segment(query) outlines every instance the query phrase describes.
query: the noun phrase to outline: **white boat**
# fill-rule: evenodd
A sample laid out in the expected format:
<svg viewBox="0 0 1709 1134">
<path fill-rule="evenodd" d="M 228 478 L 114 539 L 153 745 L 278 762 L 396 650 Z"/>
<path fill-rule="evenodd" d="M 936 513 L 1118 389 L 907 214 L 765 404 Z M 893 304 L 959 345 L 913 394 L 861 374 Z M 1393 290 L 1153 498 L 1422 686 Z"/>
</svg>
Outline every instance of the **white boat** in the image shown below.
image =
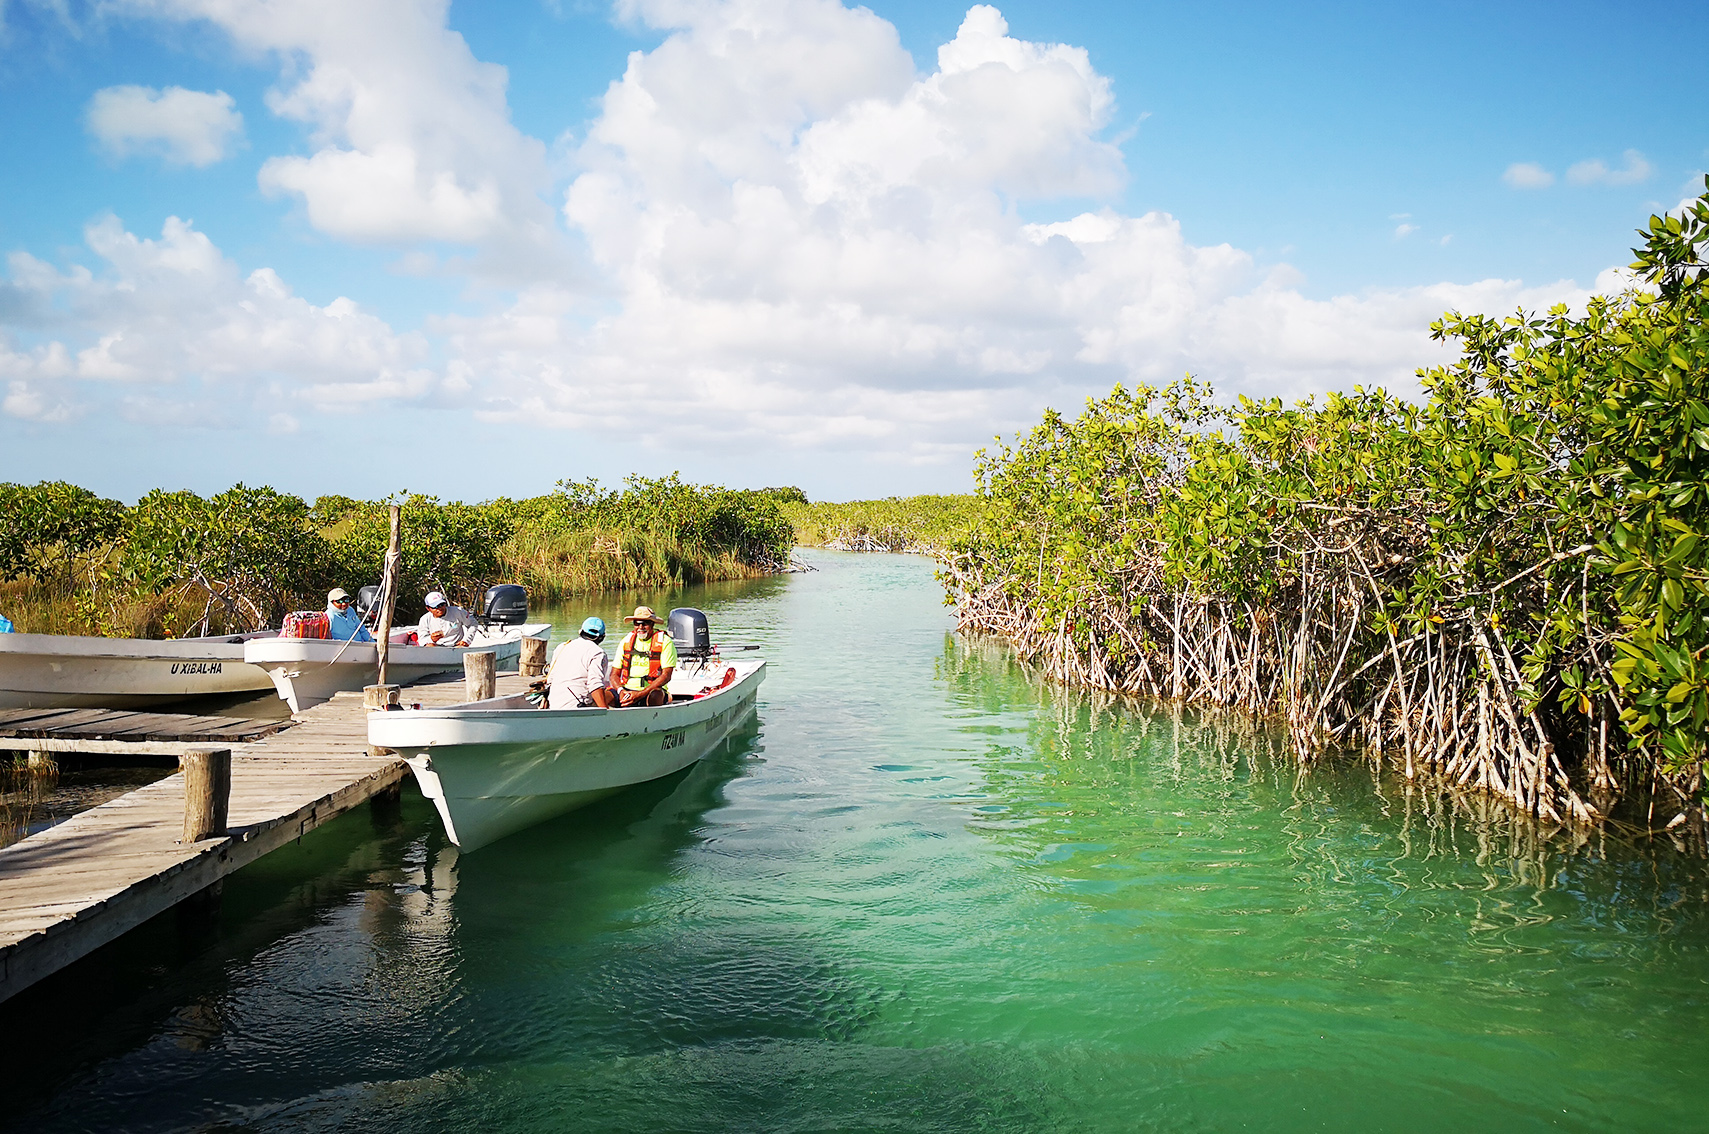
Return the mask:
<svg viewBox="0 0 1709 1134">
<path fill-rule="evenodd" d="M 377 644 L 333 639 L 282 638 L 276 636 L 252 639 L 243 646 L 243 661 L 261 669 L 294 713 L 325 702 L 339 691 L 359 690 L 376 682 Z M 464 654 L 487 652 L 495 653 L 498 669 L 518 660 L 522 637 L 548 638 L 550 623 L 479 628 L 468 647 L 407 645 L 411 630 L 407 627 L 391 631 L 388 661 L 388 684 L 405 684 L 432 674 L 462 669 Z"/>
<path fill-rule="evenodd" d="M 408 762 L 423 792 L 437 807 L 449 839 L 467 852 L 631 786 L 673 774 L 709 754 L 753 711 L 756 694 L 766 672 L 760 660 L 724 661 L 714 658 L 681 664 L 670 679 L 671 703 L 665 706 L 621 709 L 532 707 L 524 696 L 503 697 L 446 708 L 369 713 L 369 744 L 397 751 Z"/>
<path fill-rule="evenodd" d="M 269 630 L 254 634 L 162 640 L 12 633 L 0 634 L 0 708 L 58 708 L 92 706 L 119 708 L 143 708 L 201 696 L 266 690 L 272 683 L 266 671 L 245 662 L 245 643 L 260 636 L 277 634 Z"/>
</svg>

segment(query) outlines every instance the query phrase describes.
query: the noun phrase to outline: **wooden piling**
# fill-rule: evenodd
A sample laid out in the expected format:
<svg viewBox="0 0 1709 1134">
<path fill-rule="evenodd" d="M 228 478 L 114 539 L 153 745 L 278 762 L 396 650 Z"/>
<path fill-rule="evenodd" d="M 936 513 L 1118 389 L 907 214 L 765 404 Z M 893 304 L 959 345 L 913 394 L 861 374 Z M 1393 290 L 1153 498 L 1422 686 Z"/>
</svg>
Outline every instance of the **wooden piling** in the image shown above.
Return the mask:
<svg viewBox="0 0 1709 1134">
<path fill-rule="evenodd" d="M 406 773 L 405 765 L 389 753 L 376 760 L 367 750 L 365 697 L 341 691 L 332 700 L 301 713 L 297 724 L 232 750 L 226 837 L 187 845 L 178 841 L 187 777 L 174 774 L 0 849 L 0 1002 L 196 894 L 211 898 L 210 885 L 382 793 L 395 789 Z M 410 685 L 410 699 L 437 708 L 457 703 L 465 688 L 452 674 Z M 527 682 L 507 675 L 500 683 L 501 691 L 520 694 Z M 389 800 L 378 807 L 376 822 L 389 823 Z M 174 754 L 198 742 L 187 737 Z"/>
<path fill-rule="evenodd" d="M 389 512 L 389 533 L 388 548 L 384 561 L 382 584 L 382 607 L 377 628 L 377 685 L 387 686 L 390 637 L 396 600 L 397 582 L 401 557 L 401 506 L 391 504 Z"/>
<path fill-rule="evenodd" d="M 520 675 L 526 677 L 537 677 L 543 675 L 546 670 L 547 642 L 542 638 L 523 637 L 520 644 L 519 667 Z"/>
<path fill-rule="evenodd" d="M 363 692 L 364 712 L 400 710 L 400 686 L 389 684 L 365 686 Z M 378 746 L 368 745 L 368 755 L 378 758 L 396 754 Z"/>
<path fill-rule="evenodd" d="M 364 711 L 387 711 L 400 704 L 400 686 L 393 684 L 378 684 L 363 687 Z"/>
<path fill-rule="evenodd" d="M 490 651 L 467 653 L 463 655 L 466 701 L 475 701 L 488 699 L 494 696 L 496 687 L 496 655 Z"/>
<path fill-rule="evenodd" d="M 187 750 L 179 760 L 184 777 L 185 798 L 182 843 L 189 844 L 225 834 L 228 823 L 228 812 L 231 789 L 231 749 L 197 745 Z"/>
</svg>

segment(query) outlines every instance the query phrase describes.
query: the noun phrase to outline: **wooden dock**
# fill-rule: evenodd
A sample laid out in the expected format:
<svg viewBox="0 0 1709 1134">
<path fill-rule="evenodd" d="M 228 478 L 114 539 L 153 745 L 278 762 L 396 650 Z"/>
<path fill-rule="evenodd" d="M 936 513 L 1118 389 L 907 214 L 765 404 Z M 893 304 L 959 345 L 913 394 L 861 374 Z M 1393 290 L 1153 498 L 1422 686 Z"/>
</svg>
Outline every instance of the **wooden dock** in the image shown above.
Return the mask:
<svg viewBox="0 0 1709 1134">
<path fill-rule="evenodd" d="M 0 751 L 107 753 L 151 755 L 178 755 L 192 745 L 216 744 L 234 746 L 252 743 L 294 725 L 290 718 L 266 720 L 98 709 L 59 709 L 0 709 Z"/>
<path fill-rule="evenodd" d="M 180 844 L 185 808 L 183 774 L 174 774 L 0 850 L 0 1001 L 84 956 L 258 858 L 400 783 L 407 769 L 397 757 L 369 755 L 362 693 L 344 693 L 298 716 L 295 725 L 233 749 L 227 833 L 191 844 Z M 404 687 L 404 702 L 446 706 L 463 701 L 463 676 Z M 522 692 L 527 680 L 513 674 L 499 678 L 499 694 Z M 224 739 L 202 738 L 197 743 L 226 743 Z"/>
</svg>

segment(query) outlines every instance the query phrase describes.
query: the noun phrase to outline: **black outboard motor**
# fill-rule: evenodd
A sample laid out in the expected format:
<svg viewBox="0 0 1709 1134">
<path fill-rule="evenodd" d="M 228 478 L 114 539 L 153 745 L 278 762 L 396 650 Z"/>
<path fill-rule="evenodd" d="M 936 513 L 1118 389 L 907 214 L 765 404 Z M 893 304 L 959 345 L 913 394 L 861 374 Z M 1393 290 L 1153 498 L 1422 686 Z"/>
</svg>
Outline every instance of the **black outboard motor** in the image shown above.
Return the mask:
<svg viewBox="0 0 1709 1134">
<path fill-rule="evenodd" d="M 492 626 L 520 625 L 526 622 L 528 613 L 528 597 L 525 587 L 512 584 L 499 584 L 489 588 L 486 593 L 480 620 L 483 625 Z"/>
<path fill-rule="evenodd" d="M 694 608 L 675 608 L 670 611 L 668 618 L 668 628 L 680 659 L 705 659 L 711 652 L 709 625 L 707 617 L 702 611 Z"/>
<path fill-rule="evenodd" d="M 354 605 L 358 614 L 364 623 L 373 625 L 379 616 L 376 607 L 381 588 L 375 585 L 359 587 Z"/>
</svg>

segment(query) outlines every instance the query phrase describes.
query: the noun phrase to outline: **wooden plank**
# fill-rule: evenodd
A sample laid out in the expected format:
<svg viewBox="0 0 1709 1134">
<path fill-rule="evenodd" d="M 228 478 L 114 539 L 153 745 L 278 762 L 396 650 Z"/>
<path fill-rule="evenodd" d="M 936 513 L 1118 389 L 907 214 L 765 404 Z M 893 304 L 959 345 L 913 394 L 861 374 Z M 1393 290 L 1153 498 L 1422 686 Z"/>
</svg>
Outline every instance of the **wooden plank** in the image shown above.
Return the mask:
<svg viewBox="0 0 1709 1134">
<path fill-rule="evenodd" d="M 368 754 L 366 716 L 360 693 L 344 693 L 298 716 L 297 721 L 233 721 L 232 731 L 263 736 L 233 751 L 229 835 L 186 846 L 176 842 L 183 822 L 183 783 L 180 775 L 168 776 L 0 851 L 0 1000 L 72 962 L 260 856 L 295 839 L 399 782 L 408 772 L 401 761 Z M 174 727 L 186 730 L 216 719 L 166 715 L 89 710 L 49 711 L 57 725 L 69 714 L 84 728 L 122 735 L 150 735 L 146 730 Z M 410 687 L 409 699 L 432 707 L 461 702 L 461 676 L 454 673 Z M 55 735 L 33 740 L 40 746 L 113 745 L 130 752 L 183 746 L 151 741 L 79 737 L 54 728 Z M 511 673 L 498 679 L 499 694 L 521 692 L 527 681 Z M 201 728 L 192 735 L 204 742 L 216 733 Z"/>
<path fill-rule="evenodd" d="M 61 709 L 52 711 L 57 718 L 53 723 L 53 727 L 72 727 L 92 721 L 98 721 L 111 715 L 116 711 L 108 709 Z M 32 726 L 30 725 L 20 725 L 19 732 Z"/>
<path fill-rule="evenodd" d="M 148 713 L 138 713 L 128 720 L 100 722 L 97 726 L 85 726 L 76 731 L 94 733 L 98 729 L 101 734 L 109 738 L 117 739 L 130 734 L 137 734 L 140 740 L 144 734 L 170 729 L 174 723 L 174 718 L 170 714 Z M 63 732 L 69 730 L 55 730 Z"/>
<path fill-rule="evenodd" d="M 111 730 L 122 729 L 137 720 L 152 715 L 133 711 L 113 710 L 85 710 L 92 714 L 97 714 L 86 720 L 73 722 L 55 722 L 51 728 L 32 728 L 31 732 L 62 733 L 74 732 L 97 738 L 106 736 Z"/>
<path fill-rule="evenodd" d="M 209 742 L 202 739 L 170 741 L 90 739 L 57 737 L 35 738 L 20 737 L 14 738 L 0 737 L 0 751 L 37 751 L 88 754 L 112 754 L 150 756 L 178 756 L 188 747 Z M 231 742 L 234 749 L 242 742 Z"/>
<path fill-rule="evenodd" d="M 39 709 L 14 709 L 0 710 L 0 729 L 8 729 L 29 721 L 36 721 L 55 717 L 73 711 L 65 708 Z"/>
</svg>

